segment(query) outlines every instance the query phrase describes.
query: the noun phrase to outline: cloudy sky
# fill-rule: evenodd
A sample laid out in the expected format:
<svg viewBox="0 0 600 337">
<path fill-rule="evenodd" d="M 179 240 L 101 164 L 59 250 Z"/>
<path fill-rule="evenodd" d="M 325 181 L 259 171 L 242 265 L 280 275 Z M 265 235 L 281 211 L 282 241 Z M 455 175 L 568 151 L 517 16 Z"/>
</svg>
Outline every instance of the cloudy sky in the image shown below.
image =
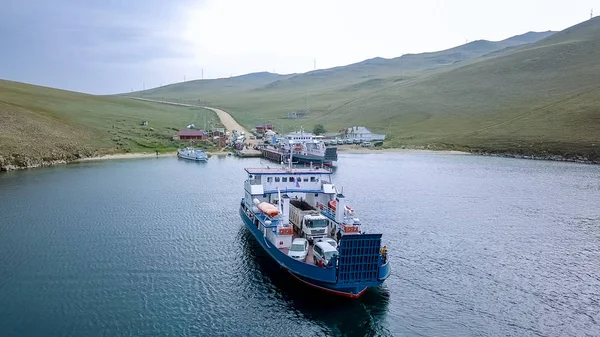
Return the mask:
<svg viewBox="0 0 600 337">
<path fill-rule="evenodd" d="M 591 9 L 600 2 L 587 0 L 506 0 L 502 1 L 470 0 L 436 1 L 368 0 L 359 1 L 315 0 L 290 1 L 282 0 L 126 0 L 3 0 L 0 12 L 0 78 L 97 94 L 121 93 L 146 88 L 193 79 L 226 77 L 261 71 L 296 73 L 312 70 L 315 58 L 317 69 L 353 63 L 377 56 L 391 58 L 404 54 L 440 50 L 478 39 L 499 40 L 529 31 L 561 30 L 590 18 Z"/>
</svg>

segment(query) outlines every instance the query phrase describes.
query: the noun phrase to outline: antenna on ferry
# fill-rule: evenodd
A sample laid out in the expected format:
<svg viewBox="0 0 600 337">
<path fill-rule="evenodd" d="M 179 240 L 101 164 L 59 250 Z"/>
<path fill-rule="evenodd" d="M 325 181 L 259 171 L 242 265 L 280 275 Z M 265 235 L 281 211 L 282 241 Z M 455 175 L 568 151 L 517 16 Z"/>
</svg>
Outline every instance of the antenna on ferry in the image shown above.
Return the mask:
<svg viewBox="0 0 600 337">
<path fill-rule="evenodd" d="M 279 213 L 282 214 L 283 212 L 282 207 L 282 203 L 280 189 L 281 188 L 277 187 L 278 197 L 278 205 Z"/>
</svg>

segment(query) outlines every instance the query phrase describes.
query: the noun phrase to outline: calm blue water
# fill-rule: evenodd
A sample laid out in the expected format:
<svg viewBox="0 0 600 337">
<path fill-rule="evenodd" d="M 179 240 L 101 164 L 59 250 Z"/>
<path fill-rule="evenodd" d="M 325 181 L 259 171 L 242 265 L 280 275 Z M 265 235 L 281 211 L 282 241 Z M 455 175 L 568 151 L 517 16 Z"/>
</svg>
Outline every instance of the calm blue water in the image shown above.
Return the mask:
<svg viewBox="0 0 600 337">
<path fill-rule="evenodd" d="M 45 169 L 0 174 L 0 336 L 454 336 L 600 336 L 600 170 L 598 166 L 459 155 L 391 153 L 382 154 L 341 154 L 334 178 L 369 230 L 383 232 L 394 271 L 383 287 L 370 291 L 358 301 L 327 296 L 301 285 L 268 259 L 247 233 L 237 213 L 243 189 L 244 167 L 274 165 L 257 159 L 213 158 L 207 163 L 196 163 L 170 158 L 93 162 Z"/>
</svg>

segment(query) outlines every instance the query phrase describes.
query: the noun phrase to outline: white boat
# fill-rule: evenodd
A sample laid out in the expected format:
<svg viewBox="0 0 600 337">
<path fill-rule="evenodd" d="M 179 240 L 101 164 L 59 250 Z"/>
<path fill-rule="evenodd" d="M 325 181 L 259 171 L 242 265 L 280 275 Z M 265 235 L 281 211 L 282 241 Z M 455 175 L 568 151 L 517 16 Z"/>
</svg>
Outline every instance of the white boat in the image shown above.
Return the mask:
<svg viewBox="0 0 600 337">
<path fill-rule="evenodd" d="M 207 161 L 208 159 L 208 155 L 206 151 L 199 149 L 195 149 L 191 147 L 187 147 L 183 149 L 178 149 L 177 156 L 180 158 L 197 161 Z"/>
<path fill-rule="evenodd" d="M 286 135 L 283 147 L 286 151 L 291 151 L 293 155 L 293 159 L 299 163 L 320 163 L 326 166 L 331 166 L 333 161 L 337 161 L 337 148 L 333 147 L 327 147 L 324 142 L 324 141 L 310 133 L 305 132 L 302 130 L 298 132 L 293 132 Z"/>
</svg>

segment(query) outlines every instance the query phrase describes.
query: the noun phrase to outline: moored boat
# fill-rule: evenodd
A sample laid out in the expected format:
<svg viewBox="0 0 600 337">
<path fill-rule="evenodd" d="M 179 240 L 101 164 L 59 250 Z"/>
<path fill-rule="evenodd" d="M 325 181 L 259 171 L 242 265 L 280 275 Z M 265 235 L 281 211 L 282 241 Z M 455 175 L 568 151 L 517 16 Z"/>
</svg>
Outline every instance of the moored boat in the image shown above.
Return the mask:
<svg viewBox="0 0 600 337">
<path fill-rule="evenodd" d="M 299 280 L 313 287 L 339 295 L 354 298 L 361 296 L 367 288 L 381 285 L 390 274 L 391 270 L 386 247 L 381 245 L 382 233 L 364 233 L 360 219 L 356 217 L 352 208 L 347 207 L 344 195 L 339 192 L 331 181 L 331 171 L 321 168 L 311 168 L 295 169 L 290 167 L 286 168 L 245 168 L 248 177 L 244 184 L 244 195 L 240 204 L 240 216 L 261 247 L 282 267 Z M 305 239 L 310 243 L 304 246 L 299 238 Z"/>
<path fill-rule="evenodd" d="M 302 131 L 294 132 L 288 134 L 276 144 L 261 147 L 262 156 L 273 161 L 282 162 L 291 155 L 294 162 L 300 164 L 308 164 L 326 166 L 333 166 L 333 163 L 338 159 L 336 147 L 327 146 L 323 140 L 315 138 L 313 134 Z"/>
<path fill-rule="evenodd" d="M 207 161 L 208 159 L 208 154 L 206 151 L 199 149 L 195 149 L 191 147 L 187 147 L 183 149 L 178 149 L 177 153 L 177 157 L 189 160 L 198 161 Z"/>
<path fill-rule="evenodd" d="M 320 164 L 324 166 L 332 166 L 333 162 L 337 161 L 337 147 L 327 147 L 323 140 L 317 139 L 315 137 L 312 133 L 309 133 L 302 131 L 289 133 L 285 137 L 284 149 L 291 151 L 292 155 L 294 161 L 299 163 L 314 164 Z"/>
</svg>

